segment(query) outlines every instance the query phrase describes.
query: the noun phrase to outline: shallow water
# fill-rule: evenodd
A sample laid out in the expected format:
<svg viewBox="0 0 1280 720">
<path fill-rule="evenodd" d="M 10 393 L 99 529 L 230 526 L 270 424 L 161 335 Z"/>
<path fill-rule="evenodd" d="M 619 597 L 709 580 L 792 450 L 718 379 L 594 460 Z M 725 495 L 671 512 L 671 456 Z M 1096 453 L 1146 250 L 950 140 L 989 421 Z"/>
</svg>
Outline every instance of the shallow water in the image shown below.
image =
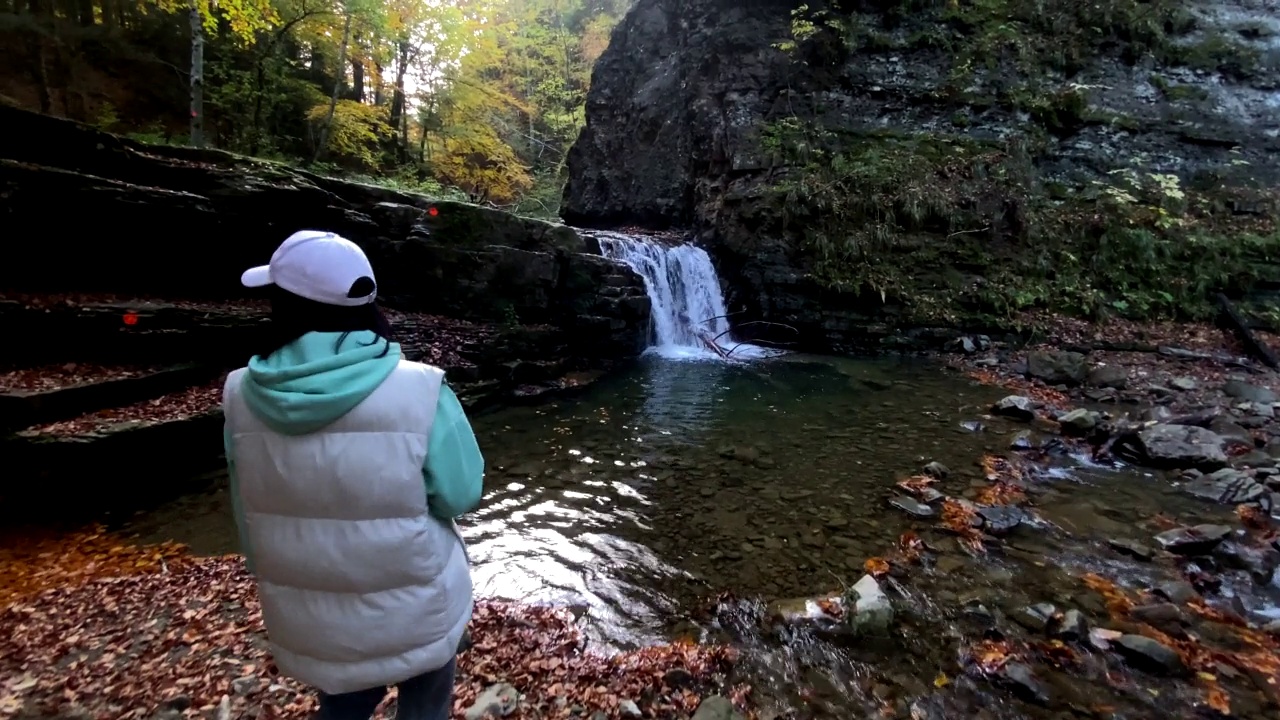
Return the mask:
<svg viewBox="0 0 1280 720">
<path fill-rule="evenodd" d="M 1067 456 L 1038 485 L 1034 501 L 1044 527 L 1017 529 L 1000 552 L 981 559 L 969 557 L 931 520 L 917 520 L 887 505 L 895 481 L 936 460 L 952 469 L 939 490 L 962 496 L 985 484 L 977 459 L 986 451 L 1005 452 L 1016 426 L 983 415 L 1002 394 L 923 361 L 835 359 L 792 355 L 746 366 L 646 356 L 633 370 L 610 377 L 579 397 L 539 407 L 511 408 L 473 421 L 487 460 L 486 494 L 480 508 L 460 521 L 470 546 L 478 595 L 575 605 L 588 634 L 603 647 L 625 647 L 681 636 L 733 640 L 752 650 L 746 671 L 777 704 L 835 718 L 892 708 L 891 717 L 939 712 L 950 718 L 983 704 L 990 688 L 960 681 L 934 686 L 940 673 L 952 672 L 961 635 L 981 633 L 963 609 L 979 603 L 998 614 L 1044 600 L 1087 610 L 1077 574 L 1101 569 L 1134 585 L 1157 582 L 1161 569 L 1127 560 L 1104 547 L 1109 537 L 1149 541 L 1158 530 L 1146 521 L 1157 513 L 1201 521 L 1225 520 L 1230 511 L 1172 493 L 1166 481 L 1134 470 L 1106 469 Z M 767 601 L 836 591 L 857 581 L 867 558 L 883 554 L 910 528 L 940 551 L 935 564 L 905 585 L 897 637 L 859 647 L 838 647 L 801 633 L 784 642 L 760 630 L 754 615 Z M 178 539 L 204 554 L 236 549 L 226 491 L 218 488 L 140 515 L 130 525 L 149 539 Z M 985 717 L 1053 717 L 1053 710 L 1095 701 L 1088 681 L 1054 678 L 1050 707 L 1001 701 L 979 714 Z M 1141 717 L 1155 700 L 1182 697 L 1184 691 L 1152 680 L 1160 695 L 1125 693 L 1105 699 Z M 707 619 L 707 599 L 724 590 L 749 601 L 733 615 Z M 1275 610 L 1268 592 L 1249 586 L 1239 588 L 1247 609 L 1265 615 Z"/>
</svg>

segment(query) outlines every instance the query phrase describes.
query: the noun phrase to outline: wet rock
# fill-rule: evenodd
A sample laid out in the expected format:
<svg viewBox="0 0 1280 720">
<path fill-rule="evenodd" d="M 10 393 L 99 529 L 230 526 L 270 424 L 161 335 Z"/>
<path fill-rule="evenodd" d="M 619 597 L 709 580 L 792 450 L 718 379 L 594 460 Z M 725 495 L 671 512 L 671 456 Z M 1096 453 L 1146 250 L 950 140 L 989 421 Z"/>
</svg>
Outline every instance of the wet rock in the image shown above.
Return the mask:
<svg viewBox="0 0 1280 720">
<path fill-rule="evenodd" d="M 1148 624 L 1168 634 L 1175 635 L 1180 635 L 1187 623 L 1187 618 L 1179 607 L 1171 603 L 1155 603 L 1133 607 L 1130 615 L 1135 619 Z"/>
<path fill-rule="evenodd" d="M 1262 450 L 1255 449 L 1241 455 L 1231 457 L 1229 462 L 1232 468 L 1239 469 L 1256 468 L 1273 466 L 1276 460 Z"/>
<path fill-rule="evenodd" d="M 1169 382 L 1169 386 L 1174 389 L 1182 391 L 1191 391 L 1198 388 L 1198 384 L 1193 378 L 1187 377 L 1178 377 L 1173 379 Z"/>
<path fill-rule="evenodd" d="M 622 717 L 628 717 L 635 718 L 642 717 L 643 713 L 635 702 L 629 699 L 624 699 L 619 704 L 619 712 Z"/>
<path fill-rule="evenodd" d="M 1007 664 L 1001 669 L 999 677 L 1003 684 L 1010 688 L 1012 692 L 1025 700 L 1047 706 L 1050 700 L 1049 692 L 1046 686 L 1038 680 L 1030 666 L 1017 662 L 1012 662 Z"/>
<path fill-rule="evenodd" d="M 1022 430 L 1015 434 L 1010 443 L 1009 448 L 1015 450 L 1031 450 L 1036 449 L 1039 445 L 1034 441 L 1031 430 Z"/>
<path fill-rule="evenodd" d="M 1050 385 L 1079 385 L 1086 379 L 1088 372 L 1085 356 L 1077 352 L 1054 351 L 1037 351 L 1027 354 L 1027 375 L 1041 380 Z"/>
<path fill-rule="evenodd" d="M 992 413 L 998 415 L 1024 421 L 1029 421 L 1035 419 L 1034 403 L 1028 397 L 1012 395 L 1002 399 L 991 408 Z"/>
<path fill-rule="evenodd" d="M 1256 547 L 1228 540 L 1220 543 L 1211 553 L 1223 566 L 1248 572 L 1255 582 L 1265 585 L 1270 583 L 1277 567 L 1280 567 L 1280 552 L 1270 546 Z"/>
<path fill-rule="evenodd" d="M 1078 610 L 1072 609 L 1065 612 L 1052 631 L 1053 636 L 1060 639 L 1070 641 L 1076 641 L 1084 639 L 1088 634 L 1089 629 L 1087 620 L 1084 614 Z"/>
<path fill-rule="evenodd" d="M 1122 366 L 1116 365 L 1100 365 L 1090 369 L 1085 384 L 1095 387 L 1104 388 L 1125 389 L 1128 381 L 1128 370 Z"/>
<path fill-rule="evenodd" d="M 755 464 L 760 460 L 761 454 L 759 450 L 753 447 L 747 446 L 728 446 L 720 449 L 718 454 L 727 459 L 731 459 L 750 464 Z"/>
<path fill-rule="evenodd" d="M 1086 435 L 1094 430 L 1102 419 L 1100 413 L 1081 408 L 1077 408 L 1066 413 L 1059 417 L 1058 421 L 1064 434 L 1080 436 Z"/>
<path fill-rule="evenodd" d="M 1224 438 L 1235 440 L 1239 441 L 1250 446 L 1254 445 L 1251 433 L 1230 418 L 1225 416 L 1220 416 L 1213 419 L 1209 425 L 1209 430 Z"/>
<path fill-rule="evenodd" d="M 663 684 L 672 688 L 685 688 L 690 687 L 695 684 L 696 679 L 689 671 L 679 668 L 675 668 L 666 672 L 663 677 Z"/>
<path fill-rule="evenodd" d="M 1055 606 L 1049 603 L 1039 603 L 1034 605 L 1019 608 L 1011 615 L 1012 619 L 1020 625 L 1033 632 L 1040 633 L 1045 633 L 1057 612 Z"/>
<path fill-rule="evenodd" d="M 851 631 L 858 635 L 886 634 L 894 620 L 894 610 L 888 598 L 872 575 L 864 575 L 851 589 L 856 598 L 852 612 L 846 613 L 846 621 Z"/>
<path fill-rule="evenodd" d="M 932 517 L 935 513 L 934 509 L 928 505 L 905 496 L 896 496 L 890 499 L 889 504 L 894 507 L 903 511 L 917 518 L 927 518 Z"/>
<path fill-rule="evenodd" d="M 1154 588 L 1157 594 L 1165 598 L 1165 600 L 1183 605 L 1199 597 L 1196 586 L 1187 582 L 1187 580 L 1169 580 L 1169 582 L 1161 583 Z"/>
<path fill-rule="evenodd" d="M 1172 529 L 1161 533 L 1155 536 L 1155 540 L 1167 551 L 1181 555 L 1203 555 L 1210 552 L 1233 532 L 1231 527 L 1222 525 L 1202 524 L 1196 526 Z"/>
<path fill-rule="evenodd" d="M 1126 634 L 1111 643 L 1111 647 L 1124 657 L 1131 665 L 1145 671 L 1159 674 L 1178 675 L 1186 675 L 1187 669 L 1180 656 L 1176 651 L 1155 640 L 1140 635 Z"/>
<path fill-rule="evenodd" d="M 511 685 L 506 683 L 498 683 L 487 687 L 483 690 L 477 699 L 464 713 L 466 720 L 480 720 L 484 718 L 492 718 L 505 717 L 514 713 L 518 706 L 520 698 L 519 691 Z"/>
<path fill-rule="evenodd" d="M 938 479 L 945 479 L 950 473 L 949 468 L 941 463 L 933 460 L 924 467 L 924 473 L 929 475 Z"/>
<path fill-rule="evenodd" d="M 1154 551 L 1149 547 L 1136 541 L 1128 539 L 1108 539 L 1108 544 L 1111 548 L 1122 554 L 1145 561 L 1151 560 L 1154 556 Z"/>
<path fill-rule="evenodd" d="M 742 715 L 738 713 L 729 699 L 718 695 L 710 695 L 702 700 L 691 720 L 742 720 Z"/>
<path fill-rule="evenodd" d="M 1232 380 L 1226 382 L 1221 390 L 1228 396 L 1255 403 L 1273 404 L 1280 400 L 1274 392 L 1266 388 L 1251 385 L 1240 380 Z"/>
<path fill-rule="evenodd" d="M 1224 468 L 1188 482 L 1182 486 L 1182 492 L 1214 502 L 1232 505 L 1251 502 L 1259 499 L 1266 492 L 1266 488 L 1244 473 L 1231 468 Z"/>
<path fill-rule="evenodd" d="M 253 675 L 248 675 L 236 679 L 232 681 L 231 685 L 233 693 L 239 696 L 245 696 L 249 695 L 258 689 L 260 685 L 260 677 Z"/>
<path fill-rule="evenodd" d="M 1009 532 L 1028 519 L 1027 513 L 1016 506 L 998 506 L 982 506 L 977 508 L 977 513 L 982 522 L 984 528 L 993 535 L 1001 535 Z"/>
<path fill-rule="evenodd" d="M 1227 466 L 1227 457 L 1223 449 L 1224 439 L 1212 431 L 1193 425 L 1158 424 L 1139 431 L 1136 435 L 1137 460 L 1143 464 L 1168 469 L 1193 467 L 1208 471 Z"/>
</svg>

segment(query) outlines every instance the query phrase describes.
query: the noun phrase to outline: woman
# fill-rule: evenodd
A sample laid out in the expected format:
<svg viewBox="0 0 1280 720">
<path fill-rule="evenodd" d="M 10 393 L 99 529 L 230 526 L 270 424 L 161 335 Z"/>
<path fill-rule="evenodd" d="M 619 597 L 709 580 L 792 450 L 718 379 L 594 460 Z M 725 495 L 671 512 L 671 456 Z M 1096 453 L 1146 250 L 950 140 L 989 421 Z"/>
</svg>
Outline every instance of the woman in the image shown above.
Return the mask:
<svg viewBox="0 0 1280 720">
<path fill-rule="evenodd" d="M 247 287 L 269 287 L 273 297 L 268 347 L 228 377 L 224 390 L 225 438 L 235 515 L 248 568 L 256 575 L 265 625 L 275 661 L 281 672 L 320 690 L 320 719 L 366 720 L 385 696 L 388 685 L 398 685 L 398 717 L 410 720 L 445 720 L 451 712 L 455 654 L 472 611 L 472 587 L 465 547 L 453 519 L 479 504 L 484 462 L 464 411 L 438 368 L 404 360 L 375 301 L 377 286 L 368 259 L 355 244 L 330 232 L 301 231 L 288 238 L 274 253 L 269 265 L 246 270 L 241 281 Z"/>
</svg>

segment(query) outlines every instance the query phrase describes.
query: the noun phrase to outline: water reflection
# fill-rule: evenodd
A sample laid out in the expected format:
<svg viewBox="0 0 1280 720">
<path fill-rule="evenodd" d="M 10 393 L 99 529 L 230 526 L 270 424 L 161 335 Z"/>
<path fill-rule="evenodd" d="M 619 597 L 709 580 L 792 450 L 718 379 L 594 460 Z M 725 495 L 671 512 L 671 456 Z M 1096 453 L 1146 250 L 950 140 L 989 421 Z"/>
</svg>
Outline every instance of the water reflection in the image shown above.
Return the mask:
<svg viewBox="0 0 1280 720">
<path fill-rule="evenodd" d="M 637 419 L 647 431 L 690 440 L 709 428 L 716 418 L 717 406 L 728 389 L 727 384 L 730 374 L 744 371 L 717 361 L 670 361 L 655 357 L 646 357 L 642 362 L 643 381 L 636 388 L 642 398 Z"/>
</svg>

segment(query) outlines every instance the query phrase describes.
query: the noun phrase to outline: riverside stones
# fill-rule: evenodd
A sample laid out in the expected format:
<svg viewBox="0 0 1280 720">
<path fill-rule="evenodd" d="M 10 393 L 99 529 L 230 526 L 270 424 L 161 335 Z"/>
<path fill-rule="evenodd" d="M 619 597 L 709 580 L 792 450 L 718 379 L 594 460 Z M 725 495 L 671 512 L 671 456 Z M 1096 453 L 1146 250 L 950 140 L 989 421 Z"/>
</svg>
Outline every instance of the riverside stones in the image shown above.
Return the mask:
<svg viewBox="0 0 1280 720">
<path fill-rule="evenodd" d="M 519 691 L 512 685 L 505 683 L 497 683 L 484 689 L 476 700 L 464 713 L 466 720 L 481 720 L 485 718 L 496 718 L 509 716 L 517 709 L 520 698 Z"/>
<path fill-rule="evenodd" d="M 1010 395 L 1002 399 L 992 407 L 991 412 L 994 414 L 1023 421 L 1029 421 L 1035 418 L 1034 402 L 1025 396 Z"/>
<path fill-rule="evenodd" d="M 1220 543 L 1232 534 L 1233 530 L 1228 526 L 1212 524 L 1202 524 L 1196 526 L 1172 529 L 1156 535 L 1155 539 L 1163 549 L 1178 555 L 1203 555 L 1209 553 Z"/>
<path fill-rule="evenodd" d="M 1172 469 L 1193 467 L 1203 470 L 1216 470 L 1227 465 L 1228 459 L 1224 451 L 1225 440 L 1219 435 L 1207 429 L 1192 425 L 1158 424 L 1143 429 L 1136 434 L 1136 449 L 1142 462 L 1153 467 Z"/>
<path fill-rule="evenodd" d="M 1181 489 L 1184 493 L 1215 502 L 1234 505 L 1258 501 L 1267 493 L 1267 488 L 1241 471 L 1230 468 L 1222 468 L 1210 474 L 1201 476 L 1184 484 Z"/>
<path fill-rule="evenodd" d="M 1027 354 L 1027 375 L 1041 380 L 1050 385 L 1078 385 L 1085 381 L 1088 373 L 1085 356 L 1075 352 L 1039 351 Z"/>
<path fill-rule="evenodd" d="M 852 592 L 856 599 L 852 611 L 846 617 L 847 625 L 855 635 L 868 635 L 885 634 L 893 623 L 894 611 L 888 596 L 883 592 L 875 578 L 870 575 L 865 575 L 852 587 Z"/>
<path fill-rule="evenodd" d="M 702 700 L 694 714 L 692 720 L 742 720 L 742 715 L 738 713 L 729 699 L 718 695 L 710 695 Z"/>
</svg>

